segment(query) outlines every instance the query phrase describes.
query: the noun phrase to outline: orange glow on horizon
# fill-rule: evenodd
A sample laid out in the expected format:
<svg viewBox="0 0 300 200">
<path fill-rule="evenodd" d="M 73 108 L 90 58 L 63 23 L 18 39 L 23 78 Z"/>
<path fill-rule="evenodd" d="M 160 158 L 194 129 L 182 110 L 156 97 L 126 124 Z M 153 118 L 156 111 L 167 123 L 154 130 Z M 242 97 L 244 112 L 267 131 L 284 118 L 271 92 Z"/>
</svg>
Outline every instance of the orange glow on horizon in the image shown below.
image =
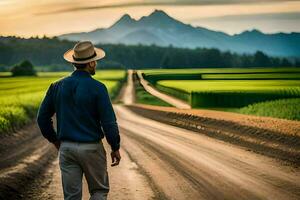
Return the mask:
<svg viewBox="0 0 300 200">
<path fill-rule="evenodd" d="M 237 23 L 237 27 L 227 30 L 222 19 L 216 19 L 213 23 L 205 20 L 206 18 L 226 16 L 227 15 L 257 15 L 269 13 L 300 13 L 300 1 L 288 2 L 261 3 L 251 4 L 206 5 L 180 6 L 163 5 L 155 6 L 136 6 L 86 10 L 75 11 L 41 15 L 37 14 L 43 12 L 53 12 L 57 10 L 71 9 L 74 7 L 85 7 L 93 5 L 98 1 L 86 1 L 70 0 L 58 1 L 48 0 L 44 1 L 32 0 L 0 0 L 0 35 L 17 35 L 25 37 L 46 35 L 51 36 L 72 32 L 88 31 L 103 27 L 105 28 L 110 26 L 124 14 L 127 13 L 136 19 L 149 14 L 155 9 L 159 9 L 163 10 L 173 17 L 185 23 L 189 23 L 196 26 L 209 27 L 211 23 L 216 30 L 224 30 L 229 33 L 235 33 L 244 30 L 244 26 L 250 29 L 251 27 L 255 28 L 255 22 L 247 24 Z M 103 0 L 100 5 L 108 4 L 116 1 L 108 0 Z M 297 26 L 291 23 L 291 27 Z M 81 22 L 85 22 L 84 26 Z M 269 30 L 262 30 L 267 32 Z M 123 1 L 118 1 L 122 3 Z"/>
</svg>

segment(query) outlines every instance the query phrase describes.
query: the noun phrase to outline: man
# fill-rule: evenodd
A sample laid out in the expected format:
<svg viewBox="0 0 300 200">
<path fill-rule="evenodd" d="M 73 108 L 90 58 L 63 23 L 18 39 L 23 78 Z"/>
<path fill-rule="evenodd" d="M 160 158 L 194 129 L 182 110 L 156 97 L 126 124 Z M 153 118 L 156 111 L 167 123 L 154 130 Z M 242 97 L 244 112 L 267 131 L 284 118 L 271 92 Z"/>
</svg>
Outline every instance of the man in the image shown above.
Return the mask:
<svg viewBox="0 0 300 200">
<path fill-rule="evenodd" d="M 38 112 L 37 121 L 42 134 L 49 142 L 53 143 L 59 152 L 59 163 L 61 171 L 63 191 L 65 200 L 77 200 L 82 199 L 82 175 L 84 174 L 87 181 L 90 194 L 90 200 L 101 200 L 106 199 L 109 191 L 109 182 L 107 170 L 107 165 L 106 152 L 102 143 L 102 139 L 105 135 L 107 141 L 111 147 L 112 166 L 118 165 L 121 158 L 119 151 L 120 145 L 120 136 L 115 114 L 109 97 L 107 89 L 104 84 L 92 78 L 95 73 L 97 61 L 105 56 L 104 50 L 94 47 L 92 43 L 88 41 L 76 43 L 73 49 L 68 50 L 64 55 L 64 59 L 73 64 L 75 71 L 70 75 L 51 84 L 42 102 Z M 57 123 L 57 135 L 53 126 L 52 116 L 56 113 Z"/>
</svg>

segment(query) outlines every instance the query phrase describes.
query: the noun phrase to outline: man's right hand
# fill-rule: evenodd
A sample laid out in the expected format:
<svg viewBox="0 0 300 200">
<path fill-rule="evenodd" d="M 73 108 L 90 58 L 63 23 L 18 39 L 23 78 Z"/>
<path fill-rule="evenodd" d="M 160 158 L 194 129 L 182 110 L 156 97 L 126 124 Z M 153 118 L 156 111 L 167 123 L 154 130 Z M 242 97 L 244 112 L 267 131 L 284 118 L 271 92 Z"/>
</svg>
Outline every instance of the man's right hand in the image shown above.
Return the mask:
<svg viewBox="0 0 300 200">
<path fill-rule="evenodd" d="M 119 163 L 121 159 L 120 153 L 118 149 L 117 151 L 111 152 L 112 165 L 111 163 L 112 168 L 114 166 L 120 165 L 119 164 Z"/>
</svg>

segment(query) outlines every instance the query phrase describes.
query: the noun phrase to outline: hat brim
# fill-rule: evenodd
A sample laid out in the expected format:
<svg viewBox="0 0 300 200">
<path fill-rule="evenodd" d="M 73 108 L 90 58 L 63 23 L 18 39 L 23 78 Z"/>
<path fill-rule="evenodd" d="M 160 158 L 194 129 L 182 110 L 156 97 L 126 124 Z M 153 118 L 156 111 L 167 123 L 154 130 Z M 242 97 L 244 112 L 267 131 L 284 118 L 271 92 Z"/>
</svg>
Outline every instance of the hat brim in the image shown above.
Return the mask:
<svg viewBox="0 0 300 200">
<path fill-rule="evenodd" d="M 74 55 L 74 51 L 75 50 L 71 49 L 66 52 L 65 52 L 63 56 L 65 60 L 71 63 L 76 63 L 81 64 L 88 63 L 94 61 L 99 60 L 105 57 L 105 53 L 104 50 L 103 50 L 99 48 L 94 47 L 95 53 L 96 51 L 96 56 L 92 58 L 86 60 L 80 61 L 78 61 L 74 60 L 73 55 Z"/>
</svg>

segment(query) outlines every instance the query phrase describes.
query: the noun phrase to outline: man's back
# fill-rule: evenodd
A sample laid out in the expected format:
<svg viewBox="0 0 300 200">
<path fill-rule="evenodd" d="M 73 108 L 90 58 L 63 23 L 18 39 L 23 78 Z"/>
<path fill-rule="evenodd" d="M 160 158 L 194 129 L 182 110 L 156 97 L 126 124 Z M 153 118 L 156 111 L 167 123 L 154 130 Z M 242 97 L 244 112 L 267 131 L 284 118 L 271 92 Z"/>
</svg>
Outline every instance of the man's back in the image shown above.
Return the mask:
<svg viewBox="0 0 300 200">
<path fill-rule="evenodd" d="M 38 116 L 38 122 L 47 129 L 51 128 L 47 122 L 48 116 L 56 112 L 57 122 L 57 139 L 61 141 L 92 142 L 100 141 L 105 135 L 113 150 L 119 149 L 119 142 L 120 142 L 118 129 L 116 121 L 116 117 L 112 107 L 106 86 L 100 82 L 92 78 L 88 72 L 79 70 L 75 70 L 71 75 L 51 84 L 43 103 L 40 108 Z M 45 138 L 50 137 L 46 134 L 52 131 L 51 130 L 47 130 L 43 132 L 46 133 Z"/>
</svg>

